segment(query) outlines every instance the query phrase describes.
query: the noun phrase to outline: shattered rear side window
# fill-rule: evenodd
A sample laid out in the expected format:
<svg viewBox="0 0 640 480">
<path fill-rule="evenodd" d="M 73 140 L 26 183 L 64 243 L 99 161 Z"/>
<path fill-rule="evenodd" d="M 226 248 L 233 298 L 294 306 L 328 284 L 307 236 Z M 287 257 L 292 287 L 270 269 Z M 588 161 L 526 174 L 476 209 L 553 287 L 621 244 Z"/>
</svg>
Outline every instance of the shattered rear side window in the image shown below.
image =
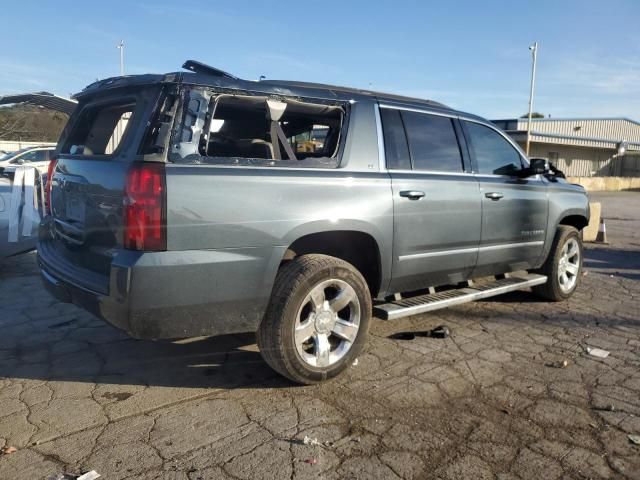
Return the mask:
<svg viewBox="0 0 640 480">
<path fill-rule="evenodd" d="M 186 107 L 182 126 L 172 160 L 183 163 L 214 163 L 218 164 L 305 167 L 337 167 L 346 109 L 340 105 L 330 105 L 285 99 L 275 99 L 263 96 L 219 94 L 207 98 L 196 92 L 185 101 Z"/>
</svg>

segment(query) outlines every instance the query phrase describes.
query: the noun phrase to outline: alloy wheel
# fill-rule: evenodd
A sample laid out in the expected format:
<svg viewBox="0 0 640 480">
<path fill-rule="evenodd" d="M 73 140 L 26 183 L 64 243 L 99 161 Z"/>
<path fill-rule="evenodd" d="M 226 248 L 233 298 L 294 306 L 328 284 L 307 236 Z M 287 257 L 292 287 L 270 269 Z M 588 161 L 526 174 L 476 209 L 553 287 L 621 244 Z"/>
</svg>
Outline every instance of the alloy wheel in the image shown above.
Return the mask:
<svg viewBox="0 0 640 480">
<path fill-rule="evenodd" d="M 578 242 L 575 238 L 570 238 L 565 244 L 562 249 L 560 258 L 558 264 L 558 279 L 560 288 L 564 293 L 568 293 L 575 287 L 580 269 L 580 250 Z"/>
<path fill-rule="evenodd" d="M 338 279 L 329 279 L 322 282 L 313 287 L 303 301 L 298 311 L 295 326 L 294 338 L 297 352 L 304 362 L 311 366 L 319 368 L 325 368 L 333 365 L 339 361 L 348 353 L 356 339 L 359 330 L 361 314 L 360 302 L 354 289 L 345 281 Z"/>
</svg>

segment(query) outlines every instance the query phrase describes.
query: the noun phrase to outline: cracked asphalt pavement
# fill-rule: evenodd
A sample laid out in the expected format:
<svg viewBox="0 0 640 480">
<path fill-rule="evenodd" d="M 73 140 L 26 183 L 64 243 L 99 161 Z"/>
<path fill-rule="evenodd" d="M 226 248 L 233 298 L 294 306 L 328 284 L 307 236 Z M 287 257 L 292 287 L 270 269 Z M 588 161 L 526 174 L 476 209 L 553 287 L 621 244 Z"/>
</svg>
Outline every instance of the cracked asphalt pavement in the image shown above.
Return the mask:
<svg viewBox="0 0 640 480">
<path fill-rule="evenodd" d="M 621 478 L 640 479 L 640 448 L 627 438 L 640 430 L 640 193 L 592 194 L 603 203 L 610 246 L 586 246 L 585 274 L 573 299 L 562 303 L 544 303 L 525 291 L 392 322 L 373 320 L 368 351 L 342 378 L 314 387 L 296 387 L 272 372 L 261 359 L 251 334 L 170 343 L 134 340 L 73 306 L 57 303 L 41 288 L 33 253 L 0 262 L 0 448 L 14 446 L 18 452 L 0 456 L 0 479 L 43 479 L 58 472 L 80 473 L 94 469 L 106 479 L 281 479 L 286 478 L 361 479 L 489 479 Z M 413 341 L 388 338 L 399 332 L 425 331 L 443 323 L 453 331 L 447 340 L 417 336 Z M 612 352 L 605 360 L 586 354 L 589 345 Z M 305 445 L 304 436 L 318 440 L 319 445 Z"/>
</svg>

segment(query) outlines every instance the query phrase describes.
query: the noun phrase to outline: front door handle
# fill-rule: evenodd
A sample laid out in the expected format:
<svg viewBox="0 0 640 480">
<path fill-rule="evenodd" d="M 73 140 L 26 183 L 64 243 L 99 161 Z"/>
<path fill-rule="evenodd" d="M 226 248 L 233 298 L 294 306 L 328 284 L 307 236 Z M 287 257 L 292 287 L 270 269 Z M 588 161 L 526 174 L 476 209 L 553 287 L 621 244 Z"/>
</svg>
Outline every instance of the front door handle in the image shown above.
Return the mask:
<svg viewBox="0 0 640 480">
<path fill-rule="evenodd" d="M 412 200 L 418 200 L 423 197 L 425 196 L 425 192 L 421 191 L 413 190 L 410 190 L 406 191 L 401 191 L 399 196 L 403 197 L 408 198 Z"/>
<path fill-rule="evenodd" d="M 498 192 L 490 192 L 485 194 L 485 197 L 495 201 L 500 200 L 504 196 L 502 193 Z"/>
</svg>

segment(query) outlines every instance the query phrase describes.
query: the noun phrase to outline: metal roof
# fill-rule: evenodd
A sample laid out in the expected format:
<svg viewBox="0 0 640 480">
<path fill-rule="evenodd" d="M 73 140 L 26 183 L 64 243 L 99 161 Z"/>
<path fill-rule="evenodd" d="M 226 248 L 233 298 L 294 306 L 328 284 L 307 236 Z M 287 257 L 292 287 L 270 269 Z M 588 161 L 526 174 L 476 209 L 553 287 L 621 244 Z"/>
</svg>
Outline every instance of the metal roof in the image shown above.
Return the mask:
<svg viewBox="0 0 640 480">
<path fill-rule="evenodd" d="M 437 101 L 382 92 L 364 89 L 309 82 L 282 80 L 261 80 L 259 83 L 284 87 L 304 88 L 340 92 L 350 94 L 364 95 L 386 100 L 402 102 L 419 103 L 425 103 L 437 107 L 447 109 L 451 108 Z"/>
<path fill-rule="evenodd" d="M 640 121 L 636 121 L 626 117 L 563 117 L 565 118 L 557 117 L 552 117 L 546 118 L 532 118 L 531 122 L 555 122 L 566 121 L 570 122 L 583 121 L 626 121 L 634 124 L 640 126 Z M 497 119 L 491 121 L 493 122 L 513 122 L 515 121 L 524 122 L 528 121 L 528 117 L 521 117 L 517 118 Z"/>
<path fill-rule="evenodd" d="M 362 89 L 309 82 L 282 80 L 270 80 L 261 78 L 257 81 L 261 84 L 272 85 L 278 87 L 322 90 L 333 93 L 338 92 L 350 94 L 365 95 L 380 98 L 391 101 L 427 103 L 433 106 L 441 108 L 450 109 L 445 105 L 438 102 L 410 97 L 391 94 Z M 204 74 L 216 77 L 222 77 L 231 80 L 242 80 L 227 72 L 195 60 L 187 60 L 181 67 L 195 73 Z"/>
<path fill-rule="evenodd" d="M 72 97 L 79 99 L 108 89 L 123 88 L 139 85 L 169 83 L 180 83 L 254 92 L 269 95 L 282 95 L 345 101 L 367 98 L 427 107 L 460 113 L 453 109 L 436 101 L 347 87 L 308 82 L 279 80 L 262 80 L 256 81 L 240 79 L 220 69 L 189 59 L 182 67 L 190 72 L 171 72 L 163 75 L 153 74 L 136 75 L 115 77 L 100 80 L 89 85 L 81 92 Z"/>
<path fill-rule="evenodd" d="M 0 96 L 0 105 L 23 103 L 45 107 L 53 110 L 63 112 L 70 116 L 75 109 L 78 101 L 58 96 L 48 92 L 36 92 L 34 93 L 29 93 Z"/>
<path fill-rule="evenodd" d="M 624 117 L 607 117 L 575 118 L 556 118 L 532 119 L 531 129 L 532 141 L 540 143 L 554 143 L 579 147 L 590 147 L 612 149 L 617 149 L 619 145 L 624 144 L 635 150 L 640 148 L 640 123 Z M 494 120 L 494 123 L 503 128 L 512 136 L 526 136 L 528 119 L 524 118 L 519 118 L 508 120 Z"/>
</svg>

